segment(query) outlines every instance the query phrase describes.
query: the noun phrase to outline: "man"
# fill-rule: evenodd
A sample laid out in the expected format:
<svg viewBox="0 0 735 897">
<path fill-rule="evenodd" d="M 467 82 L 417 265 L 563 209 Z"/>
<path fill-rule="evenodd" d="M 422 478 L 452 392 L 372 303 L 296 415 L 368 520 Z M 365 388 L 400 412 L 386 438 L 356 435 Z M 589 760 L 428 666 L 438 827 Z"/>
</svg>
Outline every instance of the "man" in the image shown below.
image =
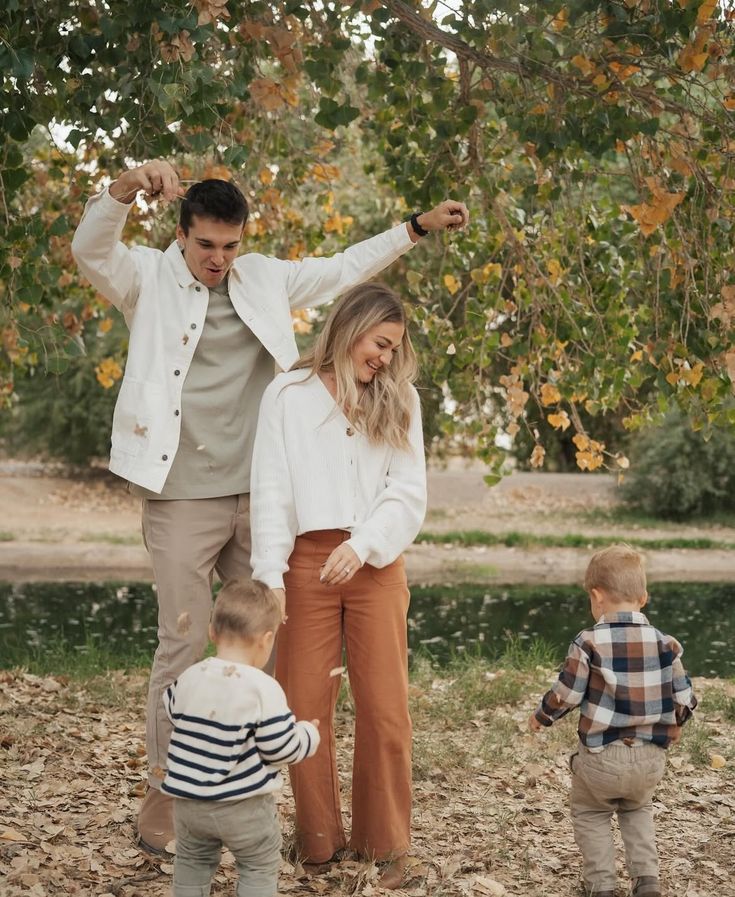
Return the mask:
<svg viewBox="0 0 735 897">
<path fill-rule="evenodd" d="M 172 799 L 161 792 L 171 727 L 163 706 L 162 693 L 182 671 L 200 659 L 206 646 L 213 571 L 223 580 L 250 574 L 249 485 L 251 455 L 260 399 L 277 366 L 286 371 L 298 358 L 290 311 L 331 301 L 345 290 L 376 275 L 430 231 L 461 227 L 469 220 L 465 205 L 452 200 L 332 257 L 285 261 L 253 253 L 237 256 L 249 210 L 245 198 L 231 182 L 213 179 L 194 184 L 185 195 L 173 166 L 160 159 L 124 172 L 111 186 L 89 200 L 72 244 L 73 257 L 92 284 L 122 312 L 130 330 L 127 365 L 114 414 L 109 469 L 130 482 L 132 491 L 143 498 L 142 530 L 156 579 L 159 610 L 158 644 L 151 672 L 147 715 L 148 789 L 138 817 L 139 842 L 144 849 L 161 855 L 173 835 Z M 169 201 L 183 196 L 175 242 L 164 252 L 138 245 L 129 250 L 120 239 L 131 204 L 139 192 Z"/>
</svg>

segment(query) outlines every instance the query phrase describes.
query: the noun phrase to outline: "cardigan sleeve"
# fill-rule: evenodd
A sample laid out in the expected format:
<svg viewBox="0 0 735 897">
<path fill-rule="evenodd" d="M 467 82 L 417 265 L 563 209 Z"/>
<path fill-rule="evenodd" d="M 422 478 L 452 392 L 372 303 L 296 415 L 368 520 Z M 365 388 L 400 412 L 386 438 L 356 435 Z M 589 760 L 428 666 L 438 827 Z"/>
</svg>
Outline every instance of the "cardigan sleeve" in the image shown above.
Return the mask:
<svg viewBox="0 0 735 897">
<path fill-rule="evenodd" d="M 390 564 L 413 542 L 421 527 L 426 511 L 426 472 L 419 396 L 413 389 L 414 403 L 409 430 L 409 450 L 395 450 L 391 458 L 384 488 L 377 497 L 364 521 L 353 528 L 351 537 L 347 542 L 354 550 L 362 563 L 369 563 L 379 569 Z"/>
<path fill-rule="evenodd" d="M 284 588 L 283 575 L 288 570 L 288 560 L 294 545 L 298 528 L 292 484 L 286 449 L 284 427 L 284 404 L 280 397 L 284 386 L 276 379 L 266 390 L 261 402 L 254 446 L 251 473 L 251 527 L 253 579 L 261 582 L 270 588 Z"/>
<path fill-rule="evenodd" d="M 133 312 L 140 290 L 140 275 L 132 252 L 121 241 L 122 232 L 131 206 L 117 201 L 106 190 L 88 199 L 82 219 L 72 239 L 72 253 L 81 271 L 94 287 L 127 317 Z"/>
<path fill-rule="evenodd" d="M 349 288 L 372 278 L 407 251 L 414 245 L 408 233 L 405 222 L 387 231 L 353 245 L 344 251 L 328 257 L 308 257 L 298 261 L 283 262 L 288 266 L 286 285 L 290 305 L 292 309 L 306 308 L 330 302 Z"/>
</svg>

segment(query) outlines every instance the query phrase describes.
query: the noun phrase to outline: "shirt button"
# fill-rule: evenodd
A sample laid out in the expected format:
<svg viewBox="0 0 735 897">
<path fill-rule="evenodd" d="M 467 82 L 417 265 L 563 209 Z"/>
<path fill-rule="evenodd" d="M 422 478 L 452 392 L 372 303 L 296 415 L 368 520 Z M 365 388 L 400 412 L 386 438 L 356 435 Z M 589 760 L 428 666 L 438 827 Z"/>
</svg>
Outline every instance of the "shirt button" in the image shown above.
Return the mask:
<svg viewBox="0 0 735 897">
<path fill-rule="evenodd" d="M 191 329 L 193 330 L 197 329 L 197 325 L 194 323 L 193 322 L 190 326 Z"/>
<path fill-rule="evenodd" d="M 201 292 L 201 286 L 197 286 L 199 285 L 195 286 L 195 291 L 200 292 Z"/>
<path fill-rule="evenodd" d="M 165 461 L 169 460 L 168 459 L 168 455 L 167 454 L 163 454 L 162 456 L 162 460 Z"/>
<path fill-rule="evenodd" d="M 175 369 L 174 371 L 174 375 L 177 376 L 181 375 L 180 374 L 180 370 L 179 369 Z"/>
<path fill-rule="evenodd" d="M 177 408 L 174 412 L 175 416 L 179 416 L 180 414 L 180 412 Z"/>
</svg>

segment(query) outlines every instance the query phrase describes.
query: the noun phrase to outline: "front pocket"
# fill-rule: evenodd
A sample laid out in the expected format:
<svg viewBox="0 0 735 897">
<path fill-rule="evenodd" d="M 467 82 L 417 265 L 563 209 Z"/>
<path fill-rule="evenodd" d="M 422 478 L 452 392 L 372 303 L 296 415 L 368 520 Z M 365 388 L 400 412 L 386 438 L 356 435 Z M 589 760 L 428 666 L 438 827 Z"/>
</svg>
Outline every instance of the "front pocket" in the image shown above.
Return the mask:
<svg viewBox="0 0 735 897">
<path fill-rule="evenodd" d="M 382 586 L 401 585 L 407 582 L 405 570 L 405 562 L 401 555 L 397 560 L 383 568 L 378 568 L 366 563 L 365 568 L 376 582 Z"/>
<path fill-rule="evenodd" d="M 317 569 L 311 561 L 301 561 L 297 559 L 290 561 L 289 569 L 284 575 L 284 584 L 287 592 L 291 588 L 302 588 L 316 581 L 316 577 Z"/>
</svg>

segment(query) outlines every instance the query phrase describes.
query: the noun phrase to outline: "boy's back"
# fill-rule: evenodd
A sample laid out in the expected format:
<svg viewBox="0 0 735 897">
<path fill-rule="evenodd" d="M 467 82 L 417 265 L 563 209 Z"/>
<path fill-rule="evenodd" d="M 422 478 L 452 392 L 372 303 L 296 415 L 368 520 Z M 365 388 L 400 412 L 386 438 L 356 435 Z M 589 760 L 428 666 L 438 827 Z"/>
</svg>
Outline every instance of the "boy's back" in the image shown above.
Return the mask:
<svg viewBox="0 0 735 897">
<path fill-rule="evenodd" d="M 571 643 L 563 669 L 556 683 L 543 698 L 535 717 L 544 725 L 549 725 L 575 707 L 580 706 L 579 737 L 583 744 L 593 751 L 617 740 L 638 739 L 666 747 L 677 739 L 679 728 L 691 713 L 693 697 L 692 689 L 681 662 L 682 648 L 677 640 L 652 626 L 642 612 L 618 611 L 603 615 L 594 626 L 579 633 Z"/>
</svg>

